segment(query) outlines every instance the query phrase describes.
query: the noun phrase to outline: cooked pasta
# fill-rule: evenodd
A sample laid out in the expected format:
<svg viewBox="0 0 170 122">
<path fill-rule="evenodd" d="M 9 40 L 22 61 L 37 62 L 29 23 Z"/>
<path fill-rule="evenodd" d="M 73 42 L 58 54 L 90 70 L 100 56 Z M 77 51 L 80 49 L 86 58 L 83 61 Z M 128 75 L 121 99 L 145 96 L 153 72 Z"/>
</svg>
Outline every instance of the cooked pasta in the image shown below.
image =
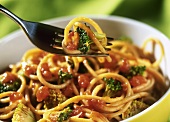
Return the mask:
<svg viewBox="0 0 170 122">
<path fill-rule="evenodd" d="M 109 41 L 110 45 L 107 47 L 107 40 L 105 35 L 97 24 L 92 19 L 81 17 L 72 19 L 67 26 L 66 25 L 63 43 L 63 47 L 67 53 L 82 53 L 78 48 L 80 37 L 77 29 L 81 29 L 93 43 L 89 48 L 94 51 L 99 51 L 110 55 L 107 57 L 75 57 L 63 56 L 48 53 L 36 48 L 28 50 L 23 56 L 19 63 L 9 65 L 9 68 L 0 75 L 0 120 L 10 120 L 13 116 L 14 111 L 17 107 L 17 104 L 22 103 L 32 111 L 36 121 L 43 122 L 61 122 L 67 120 L 71 122 L 101 122 L 118 121 L 126 119 L 137 114 L 147 108 L 159 99 L 166 91 L 168 87 L 165 82 L 165 80 L 159 66 L 164 56 L 164 50 L 162 44 L 158 39 L 150 38 L 146 40 L 141 48 L 127 41 L 121 40 L 117 40 Z M 148 42 L 154 42 L 152 46 L 159 45 L 161 52 L 160 59 L 154 59 L 154 50 L 150 52 L 145 51 Z M 89 23 L 97 30 L 97 33 L 102 35 L 102 38 L 98 39 L 87 23 Z M 72 25 L 74 31 L 70 32 Z M 87 24 L 82 24 L 81 21 L 85 22 Z M 74 36 L 70 37 L 71 33 Z"/>
</svg>

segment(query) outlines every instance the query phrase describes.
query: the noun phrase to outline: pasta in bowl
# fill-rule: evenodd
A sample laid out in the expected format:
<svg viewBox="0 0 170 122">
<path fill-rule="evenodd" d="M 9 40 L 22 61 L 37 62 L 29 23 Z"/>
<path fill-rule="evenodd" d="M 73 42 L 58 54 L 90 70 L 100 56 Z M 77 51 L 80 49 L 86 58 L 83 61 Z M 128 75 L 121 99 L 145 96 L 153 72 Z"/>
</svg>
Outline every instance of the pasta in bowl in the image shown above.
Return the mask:
<svg viewBox="0 0 170 122">
<path fill-rule="evenodd" d="M 167 67 L 169 67 L 166 63 L 169 59 L 166 53 L 167 48 L 164 44 L 170 45 L 167 38 L 165 37 L 159 32 L 148 26 L 129 19 L 114 17 L 93 18 L 93 20 L 97 22 L 106 34 L 116 39 L 109 41 L 110 45 L 102 45 L 100 41 L 97 40 L 104 49 L 109 55 L 108 57 L 100 57 L 96 58 L 88 57 L 74 57 L 62 56 L 54 54 L 50 54 L 41 50 L 34 48 L 32 49 L 33 46 L 26 41 L 21 49 L 22 53 L 14 61 L 10 62 L 6 58 L 1 67 L 3 70 L 8 64 L 10 69 L 4 69 L 0 76 L 1 84 L 1 92 L 0 96 L 1 102 L 0 114 L 1 120 L 11 119 L 15 120 L 14 116 L 17 116 L 17 110 L 20 108 L 28 108 L 28 110 L 32 112 L 33 117 L 33 121 L 45 122 L 52 121 L 86 121 L 91 122 L 99 121 L 103 122 L 114 121 L 132 121 L 137 120 L 148 121 L 152 118 L 140 118 L 156 108 L 156 104 L 158 105 L 167 99 L 167 95 L 169 91 L 169 85 L 165 78 L 168 71 Z M 66 26 L 72 18 L 66 18 L 55 21 L 51 20 L 51 23 L 57 26 Z M 0 56 L 7 55 L 11 56 L 16 55 L 12 50 Z M 14 43 L 11 41 L 5 44 L 3 43 L 0 45 L 10 47 L 10 43 Z M 143 33 L 137 31 L 140 27 Z M 130 38 L 121 38 L 125 35 Z M 169 113 L 167 110 L 165 118 Z M 77 26 L 84 30 L 84 27 Z M 90 28 L 85 23 L 84 26 Z M 154 52 L 148 52 L 149 49 Z M 83 25 L 79 23 L 75 25 Z M 23 48 L 25 44 L 27 48 Z M 166 108 L 170 106 L 168 103 Z M 69 33 L 67 31 L 66 37 Z M 3 46 L 2 52 L 5 48 Z"/>
</svg>

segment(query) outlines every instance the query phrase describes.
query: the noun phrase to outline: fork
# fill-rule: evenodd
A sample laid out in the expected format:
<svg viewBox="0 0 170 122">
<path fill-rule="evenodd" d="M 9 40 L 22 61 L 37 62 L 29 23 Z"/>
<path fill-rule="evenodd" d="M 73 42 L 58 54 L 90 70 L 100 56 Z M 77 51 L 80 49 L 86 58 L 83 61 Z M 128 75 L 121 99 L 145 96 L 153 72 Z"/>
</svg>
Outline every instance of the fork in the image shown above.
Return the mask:
<svg viewBox="0 0 170 122">
<path fill-rule="evenodd" d="M 91 57 L 100 56 L 108 56 L 108 54 L 102 53 L 93 53 L 95 52 L 88 54 L 69 54 L 65 53 L 65 51 L 61 48 L 62 49 L 58 49 L 54 48 L 54 46 L 58 46 L 61 47 L 61 44 L 63 39 L 64 29 L 57 27 L 41 23 L 37 22 L 33 22 L 21 19 L 21 18 L 16 15 L 0 4 L 0 12 L 6 15 L 18 24 L 23 30 L 29 39 L 34 45 L 43 50 L 48 52 L 62 55 L 69 56 L 93 56 Z M 113 39 L 109 37 L 108 37 L 108 39 Z"/>
</svg>

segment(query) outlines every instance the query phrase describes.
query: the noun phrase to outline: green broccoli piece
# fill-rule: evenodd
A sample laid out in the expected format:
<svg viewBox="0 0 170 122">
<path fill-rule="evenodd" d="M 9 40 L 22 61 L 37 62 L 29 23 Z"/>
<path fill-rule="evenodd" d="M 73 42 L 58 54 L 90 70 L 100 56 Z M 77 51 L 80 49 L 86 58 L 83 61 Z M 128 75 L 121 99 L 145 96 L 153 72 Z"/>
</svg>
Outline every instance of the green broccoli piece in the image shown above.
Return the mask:
<svg viewBox="0 0 170 122">
<path fill-rule="evenodd" d="M 66 108 L 62 111 L 60 112 L 57 120 L 58 122 L 62 122 L 69 119 L 70 114 L 72 113 L 72 109 L 69 107 Z"/>
<path fill-rule="evenodd" d="M 53 89 L 49 89 L 49 95 L 44 101 L 44 107 L 45 109 L 49 109 L 54 107 L 63 102 L 67 99 L 66 98 L 62 93 L 61 91 L 57 91 Z"/>
<path fill-rule="evenodd" d="M 146 66 L 131 66 L 130 71 L 130 75 L 134 76 L 139 75 L 143 75 L 144 71 L 146 70 Z"/>
<path fill-rule="evenodd" d="M 85 54 L 86 53 L 90 50 L 90 46 L 92 43 L 92 42 L 87 34 L 88 33 L 84 30 L 78 27 L 77 30 L 78 34 L 79 32 L 80 41 L 79 39 L 78 50 L 79 50 L 83 53 Z"/>
<path fill-rule="evenodd" d="M 106 83 L 106 86 L 105 91 L 103 96 L 107 96 L 114 97 L 114 94 L 115 96 L 117 92 L 121 90 L 122 90 L 121 82 L 113 79 L 113 78 L 106 79 L 108 78 L 104 77 L 103 79 Z"/>
<path fill-rule="evenodd" d="M 0 93 L 1 93 L 9 91 L 17 91 L 20 87 L 21 83 L 20 79 L 16 78 L 15 81 L 10 82 L 9 80 L 9 82 L 5 82 L 4 84 L 3 80 L 3 76 L 1 76 L 0 79 Z"/>
<path fill-rule="evenodd" d="M 14 112 L 12 119 L 12 122 L 24 122 L 22 121 L 27 122 L 36 122 L 33 112 L 29 109 L 31 108 L 29 108 L 22 103 L 19 103 L 17 107 Z"/>
<path fill-rule="evenodd" d="M 135 115 L 139 113 L 149 107 L 149 105 L 148 105 L 143 102 L 138 100 L 134 100 L 134 102 L 133 100 L 130 106 L 122 115 L 123 119 L 126 119 Z"/>
<path fill-rule="evenodd" d="M 146 66 L 131 66 L 129 72 L 127 74 L 123 73 L 120 74 L 122 75 L 128 79 L 130 79 L 134 76 L 139 75 L 143 75 L 144 71 L 146 70 Z"/>
<path fill-rule="evenodd" d="M 60 69 L 58 73 L 59 77 L 59 83 L 64 83 L 65 81 L 73 78 L 73 75 L 68 73 L 69 72 L 64 72 L 61 70 Z"/>
</svg>

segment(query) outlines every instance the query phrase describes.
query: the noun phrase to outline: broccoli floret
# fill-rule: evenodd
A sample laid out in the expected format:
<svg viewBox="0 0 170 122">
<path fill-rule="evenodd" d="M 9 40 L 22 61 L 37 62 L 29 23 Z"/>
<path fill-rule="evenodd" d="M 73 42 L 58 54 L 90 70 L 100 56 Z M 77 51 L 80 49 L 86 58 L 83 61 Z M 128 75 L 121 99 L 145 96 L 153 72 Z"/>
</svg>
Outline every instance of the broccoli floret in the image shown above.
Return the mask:
<svg viewBox="0 0 170 122">
<path fill-rule="evenodd" d="M 113 79 L 113 78 L 106 79 L 108 78 L 104 77 L 103 79 L 106 83 L 106 86 L 105 91 L 103 96 L 107 96 L 114 97 L 114 96 L 118 91 L 122 90 L 121 82 Z"/>
<path fill-rule="evenodd" d="M 57 120 L 58 122 L 62 122 L 69 119 L 70 114 L 72 113 L 72 109 L 69 107 L 66 108 L 62 111 L 60 112 Z"/>
<path fill-rule="evenodd" d="M 143 75 L 144 71 L 146 70 L 146 66 L 131 66 L 130 71 L 130 75 L 134 76 L 139 75 Z"/>
<path fill-rule="evenodd" d="M 41 122 L 41 120 L 44 122 L 45 120 L 49 122 L 52 122 L 50 121 L 55 122 L 69 122 L 69 117 L 71 117 L 72 110 L 71 107 L 67 107 L 62 110 L 60 111 L 52 111 L 46 112 L 43 114 L 43 118 L 39 120 Z"/>
<path fill-rule="evenodd" d="M 44 108 L 48 109 L 52 108 L 65 101 L 66 99 L 66 98 L 62 93 L 61 91 L 57 90 L 57 91 L 53 89 L 50 89 L 49 91 L 49 95 L 44 101 Z"/>
<path fill-rule="evenodd" d="M 60 69 L 58 73 L 59 77 L 59 83 L 64 83 L 65 81 L 73 78 L 73 75 L 68 73 L 69 72 L 64 72 L 61 70 Z"/>
<path fill-rule="evenodd" d="M 130 73 L 124 74 L 122 73 L 121 75 L 125 76 L 128 80 L 129 79 L 133 77 L 134 76 L 139 75 L 143 75 L 144 71 L 146 70 L 146 66 L 131 66 L 129 72 Z"/>
<path fill-rule="evenodd" d="M 14 112 L 12 119 L 12 122 L 36 122 L 34 115 L 30 109 L 31 108 L 29 108 L 22 103 L 19 103 L 17 107 Z"/>
<path fill-rule="evenodd" d="M 87 34 L 88 33 L 84 30 L 78 27 L 77 30 L 78 34 L 79 32 L 80 41 L 79 39 L 78 50 L 79 50 L 83 53 L 87 53 L 90 49 L 90 44 L 91 46 L 92 42 Z"/>
<path fill-rule="evenodd" d="M 20 79 L 16 78 L 14 79 L 16 80 L 11 80 L 7 82 L 4 82 L 4 76 L 2 76 L 4 75 L 0 76 L 0 93 L 6 92 L 9 91 L 17 91 L 20 87 L 21 83 Z"/>
<path fill-rule="evenodd" d="M 125 119 L 133 116 L 139 113 L 149 107 L 149 105 L 148 105 L 143 102 L 138 100 L 134 100 L 134 102 L 133 100 L 130 106 L 122 115 L 123 119 Z"/>
</svg>

